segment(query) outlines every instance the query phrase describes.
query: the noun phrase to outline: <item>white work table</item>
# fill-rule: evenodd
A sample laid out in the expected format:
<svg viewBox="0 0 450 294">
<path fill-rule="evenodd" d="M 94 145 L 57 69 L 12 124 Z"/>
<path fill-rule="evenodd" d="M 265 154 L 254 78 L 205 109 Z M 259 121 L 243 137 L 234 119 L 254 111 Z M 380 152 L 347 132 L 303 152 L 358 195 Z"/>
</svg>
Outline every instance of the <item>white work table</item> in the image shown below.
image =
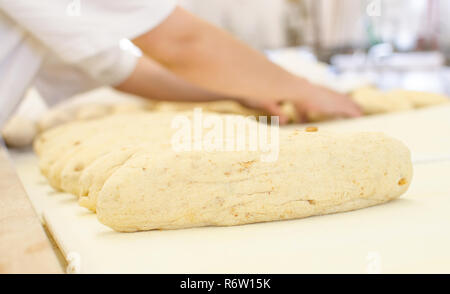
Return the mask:
<svg viewBox="0 0 450 294">
<path fill-rule="evenodd" d="M 36 210 L 46 224 L 52 236 L 65 256 L 72 260 L 73 269 L 83 273 L 367 273 L 450 273 L 450 156 L 450 106 L 440 106 L 412 112 L 362 118 L 358 120 L 319 124 L 319 128 L 339 130 L 370 131 L 382 131 L 400 139 L 411 148 L 414 161 L 414 179 L 408 192 L 400 199 L 387 204 L 357 211 L 290 221 L 274 222 L 232 227 L 213 227 L 168 231 L 154 231 L 134 233 L 117 233 L 99 223 L 94 214 L 79 206 L 74 196 L 54 191 L 39 172 L 35 155 L 30 151 L 10 151 L 11 156 L 20 178 Z"/>
</svg>

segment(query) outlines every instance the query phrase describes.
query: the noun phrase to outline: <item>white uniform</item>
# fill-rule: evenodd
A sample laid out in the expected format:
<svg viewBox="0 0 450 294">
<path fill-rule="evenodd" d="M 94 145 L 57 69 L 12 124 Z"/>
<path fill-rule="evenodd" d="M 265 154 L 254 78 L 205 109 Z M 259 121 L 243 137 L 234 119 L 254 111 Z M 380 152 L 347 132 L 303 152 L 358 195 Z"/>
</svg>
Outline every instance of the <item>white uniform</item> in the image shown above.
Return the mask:
<svg viewBox="0 0 450 294">
<path fill-rule="evenodd" d="M 119 45 L 120 40 L 131 39 L 149 31 L 161 23 L 173 11 L 177 0 L 131 0 L 123 1 L 91 0 L 87 1 L 75 0 L 0 0 L 0 126 L 4 123 L 18 105 L 28 87 L 34 84 L 44 98 L 51 104 L 80 92 L 102 85 L 116 85 L 128 77 L 136 65 L 137 56 L 130 51 L 122 50 Z"/>
</svg>

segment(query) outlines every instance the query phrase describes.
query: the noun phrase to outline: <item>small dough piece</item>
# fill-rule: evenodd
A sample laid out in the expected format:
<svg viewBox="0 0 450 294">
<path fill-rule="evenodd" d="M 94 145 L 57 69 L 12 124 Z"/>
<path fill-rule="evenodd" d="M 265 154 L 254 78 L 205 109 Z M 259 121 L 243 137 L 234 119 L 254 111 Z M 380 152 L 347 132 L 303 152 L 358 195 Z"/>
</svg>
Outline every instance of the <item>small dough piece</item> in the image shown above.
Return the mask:
<svg viewBox="0 0 450 294">
<path fill-rule="evenodd" d="M 355 103 L 359 105 L 365 115 L 370 115 L 388 113 L 392 112 L 403 111 L 413 109 L 413 104 L 405 97 L 401 95 L 397 95 L 394 93 L 385 93 L 372 87 L 364 87 L 353 92 L 351 96 Z"/>
<path fill-rule="evenodd" d="M 400 196 L 407 190 L 412 177 L 412 165 L 409 150 L 400 142 L 379 133 L 337 134 L 322 132 L 302 132 L 296 130 L 280 132 L 280 151 L 278 160 L 272 163 L 260 161 L 260 152 L 186 152 L 176 153 L 170 150 L 144 152 L 129 159 L 107 179 L 98 195 L 97 204 L 97 214 L 99 221 L 117 231 L 129 232 L 158 229 L 174 229 L 203 226 L 227 226 L 270 221 L 291 219 L 353 210 L 387 202 Z"/>
<path fill-rule="evenodd" d="M 384 94 L 384 98 L 386 102 L 387 108 L 387 112 L 396 112 L 401 111 L 412 110 L 414 107 L 413 103 L 407 98 L 406 97 L 401 95 L 397 95 L 397 94 L 392 92 L 388 92 Z"/>
<path fill-rule="evenodd" d="M 437 105 L 446 103 L 450 103 L 450 98 L 443 95 L 432 93 L 422 92 L 416 91 L 398 90 L 394 90 L 389 92 L 390 94 L 395 96 L 402 97 L 410 101 L 415 108 L 420 108 Z"/>
<path fill-rule="evenodd" d="M 294 104 L 289 102 L 285 102 L 281 104 L 281 110 L 284 115 L 287 116 L 288 120 L 289 123 L 298 124 L 303 122 L 296 109 Z"/>
<path fill-rule="evenodd" d="M 7 146 L 16 148 L 20 148 L 30 146 L 37 134 L 37 128 L 36 123 L 32 120 L 25 117 L 19 116 L 15 116 L 7 122 L 1 132 Z"/>
</svg>

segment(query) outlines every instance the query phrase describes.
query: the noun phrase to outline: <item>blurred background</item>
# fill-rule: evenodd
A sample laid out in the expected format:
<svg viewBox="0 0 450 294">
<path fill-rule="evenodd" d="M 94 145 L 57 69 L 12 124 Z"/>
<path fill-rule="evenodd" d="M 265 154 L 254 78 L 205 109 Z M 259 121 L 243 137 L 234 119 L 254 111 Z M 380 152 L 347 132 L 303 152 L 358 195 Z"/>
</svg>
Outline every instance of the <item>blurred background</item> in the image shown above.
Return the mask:
<svg viewBox="0 0 450 294">
<path fill-rule="evenodd" d="M 206 1 L 202 0 L 179 0 L 180 4 L 195 14 L 220 26 L 255 48 L 265 51 L 276 62 L 301 75 L 308 73 L 310 80 L 324 79 L 324 69 L 330 74 L 336 74 L 368 80 L 379 88 L 385 90 L 399 88 L 450 94 L 450 1 L 446 0 L 254 0 L 210 0 Z"/>
<path fill-rule="evenodd" d="M 365 115 L 377 114 L 408 110 L 405 94 L 427 100 L 429 105 L 448 100 L 450 92 L 450 0 L 178 0 L 179 4 L 196 15 L 228 31 L 236 37 L 263 53 L 274 62 L 295 75 L 303 77 L 311 82 L 347 95 L 360 105 L 366 105 L 363 109 Z M 56 92 L 62 102 L 53 107 L 53 115 L 62 123 L 70 118 L 66 113 L 82 105 L 91 112 L 89 103 L 142 104 L 142 99 L 116 91 L 108 86 L 68 97 Z M 43 86 L 30 89 L 15 115 L 33 120 L 39 120 L 50 109 L 41 96 L 50 97 Z M 175 103 L 151 102 L 155 105 L 145 107 L 162 110 L 180 110 L 194 105 L 185 106 Z M 123 39 L 120 44 L 121 48 L 140 55 L 140 50 L 129 40 Z M 398 89 L 409 91 L 399 94 Z"/>
</svg>

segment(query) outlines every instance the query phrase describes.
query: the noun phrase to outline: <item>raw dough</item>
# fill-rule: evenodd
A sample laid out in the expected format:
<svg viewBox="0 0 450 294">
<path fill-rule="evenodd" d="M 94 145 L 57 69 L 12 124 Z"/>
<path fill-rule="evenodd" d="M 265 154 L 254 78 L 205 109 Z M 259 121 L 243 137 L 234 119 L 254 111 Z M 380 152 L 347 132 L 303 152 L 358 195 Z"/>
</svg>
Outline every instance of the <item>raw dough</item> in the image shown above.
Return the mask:
<svg viewBox="0 0 450 294">
<path fill-rule="evenodd" d="M 56 108 L 50 110 L 41 117 L 38 121 L 38 127 L 40 132 L 43 132 L 55 127 L 56 127 L 69 122 L 75 120 L 76 116 L 75 110 L 74 109 L 64 108 Z"/>
<path fill-rule="evenodd" d="M 122 103 L 120 104 L 116 104 L 112 106 L 111 113 L 114 114 L 134 113 L 138 112 L 149 111 L 153 105 L 142 104 L 132 103 Z"/>
<path fill-rule="evenodd" d="M 39 154 L 42 150 L 48 146 L 49 151 L 40 155 L 40 168 L 43 174 L 48 178 L 49 182 L 54 188 L 72 193 L 76 195 L 80 193 L 79 179 L 83 171 L 98 158 L 112 151 L 131 144 L 138 145 L 145 142 L 152 142 L 158 139 L 160 141 L 164 138 L 171 139 L 167 135 L 171 129 L 171 122 L 174 115 L 185 115 L 189 117 L 190 113 L 159 113 L 152 114 L 144 113 L 114 115 L 98 120 L 82 123 L 74 123 L 62 126 L 60 130 L 63 134 L 58 135 L 58 129 L 52 131 L 53 135 L 45 135 L 46 145 L 36 144 L 37 153 Z"/>
<path fill-rule="evenodd" d="M 201 108 L 205 112 L 213 112 L 225 114 L 231 114 L 247 116 L 252 116 L 267 115 L 260 111 L 245 107 L 238 103 L 233 101 L 214 101 L 210 102 L 205 102 L 201 103 L 197 102 L 161 102 L 157 103 L 154 110 L 161 112 L 166 112 L 185 111 L 192 110 L 195 108 Z"/>
<path fill-rule="evenodd" d="M 5 142 L 9 147 L 19 148 L 29 146 L 33 141 L 37 133 L 37 128 L 36 123 L 32 120 L 25 117 L 15 116 L 6 123 L 4 127 L 1 131 L 1 135 L 2 135 Z"/>
<path fill-rule="evenodd" d="M 445 96 L 437 94 L 422 92 L 402 90 L 395 90 L 384 92 L 372 87 L 365 87 L 359 89 L 352 93 L 351 97 L 361 108 L 364 114 L 368 115 L 385 113 L 409 110 L 416 108 L 421 108 L 450 102 L 449 98 Z"/>
<path fill-rule="evenodd" d="M 131 157 L 107 179 L 98 195 L 97 204 L 97 214 L 100 221 L 118 231 L 133 231 L 157 229 L 172 229 L 202 226 L 223 226 L 298 218 L 357 209 L 383 203 L 398 197 L 406 191 L 412 178 L 412 167 L 409 150 L 401 143 L 378 133 L 366 133 L 351 135 L 339 135 L 320 132 L 312 133 L 293 131 L 281 133 L 279 159 L 274 163 L 261 162 L 259 152 L 198 152 L 176 153 L 170 150 L 147 152 Z"/>
<path fill-rule="evenodd" d="M 421 92 L 417 91 L 398 90 L 394 90 L 389 93 L 396 96 L 401 96 L 406 98 L 412 103 L 415 108 L 420 108 L 437 105 L 446 103 L 450 102 L 450 98 L 443 95 L 432 93 Z"/>
<path fill-rule="evenodd" d="M 123 147 L 117 151 L 113 151 L 104 155 L 97 159 L 82 172 L 79 182 L 80 187 L 79 196 L 79 203 L 80 205 L 89 209 L 94 212 L 96 211 L 97 196 L 99 192 L 108 178 L 123 164 L 133 155 L 136 149 L 137 148 L 131 146 L 129 147 Z"/>
<path fill-rule="evenodd" d="M 115 104 L 101 103 L 84 103 L 80 104 L 72 105 L 64 107 L 58 107 L 50 110 L 45 114 L 42 117 L 38 122 L 39 131 L 42 132 L 61 125 L 67 123 L 77 120 L 89 120 L 104 117 L 108 115 L 127 113 L 134 113 L 148 111 L 154 106 L 150 103 L 119 103 Z"/>
<path fill-rule="evenodd" d="M 214 225 L 232 225 L 297 218 L 356 209 L 379 204 L 396 198 L 406 191 L 412 178 L 412 168 L 409 151 L 402 143 L 378 133 L 336 134 L 320 131 L 280 130 L 280 152 L 278 160 L 273 163 L 261 162 L 261 152 L 238 151 L 230 152 L 185 152 L 177 153 L 171 149 L 171 123 L 174 116 L 180 113 L 155 113 L 145 113 L 114 115 L 98 120 L 71 123 L 45 132 L 35 144 L 41 163 L 41 168 L 54 187 L 80 196 L 79 204 L 97 212 L 99 220 L 117 231 L 132 231 L 158 229 L 170 229 Z M 193 113 L 181 113 L 189 117 Z"/>
<path fill-rule="evenodd" d="M 103 127 L 101 123 L 95 122 L 76 121 L 50 130 L 38 136 L 34 143 L 34 151 L 40 156 L 39 165 L 41 172 L 47 177 L 52 166 L 57 160 L 62 158 L 62 155 L 69 151 L 70 149 L 75 148 L 87 139 L 99 133 Z"/>
<path fill-rule="evenodd" d="M 82 172 L 78 179 L 73 177 L 70 183 L 76 190 L 74 194 L 78 193 L 79 197 L 79 204 L 95 212 L 96 211 L 97 197 L 106 180 L 122 165 L 130 158 L 138 156 L 143 153 L 156 153 L 164 151 L 171 150 L 171 134 L 175 131 L 166 127 L 162 127 L 157 130 L 160 132 L 153 132 L 151 140 L 145 137 L 140 138 L 145 142 L 141 144 L 127 145 L 119 144 L 120 148 L 115 148 L 112 152 L 107 151 L 100 157 L 87 166 Z M 168 113 L 163 115 L 171 120 L 173 116 L 181 113 L 174 113 L 171 115 Z M 224 141 L 228 140 L 235 136 L 224 134 Z M 182 114 L 191 119 L 192 113 L 188 112 Z M 248 123 L 255 126 L 259 123 L 255 121 L 248 121 Z M 227 115 L 227 117 L 239 117 L 232 115 Z M 66 189 L 68 184 L 61 185 Z M 170 125 L 169 120 L 164 124 Z M 190 141 L 195 141 L 193 136 Z M 94 148 L 98 152 L 98 146 Z M 129 139 L 124 141 L 130 143 Z M 66 180 L 63 174 L 63 181 Z M 93 145 L 88 146 L 92 149 Z M 163 118 L 158 120 L 162 122 Z M 79 156 L 78 160 L 82 159 Z"/>
<path fill-rule="evenodd" d="M 362 110 L 364 114 L 369 115 L 386 113 L 413 109 L 413 104 L 405 97 L 401 95 L 395 95 L 395 93 L 385 93 L 381 91 L 371 87 L 365 87 L 353 92 L 351 96 L 355 103 L 359 105 Z"/>
<path fill-rule="evenodd" d="M 96 208 L 98 195 L 107 179 L 127 161 L 131 158 L 139 155 L 144 152 L 159 152 L 162 150 L 167 150 L 171 148 L 171 144 L 168 141 L 164 142 L 146 143 L 136 146 L 126 146 L 119 149 L 119 150 L 110 152 L 100 157 L 87 167 L 82 173 L 79 180 L 80 189 L 79 192 L 79 204 L 84 207 L 85 207 L 94 212 L 96 211 Z"/>
<path fill-rule="evenodd" d="M 82 104 L 78 106 L 77 105 L 76 114 L 76 119 L 79 120 L 87 120 L 99 118 L 103 117 L 112 113 L 112 109 L 111 105 L 104 104 L 100 104 L 88 103 L 86 104 Z"/>
</svg>

